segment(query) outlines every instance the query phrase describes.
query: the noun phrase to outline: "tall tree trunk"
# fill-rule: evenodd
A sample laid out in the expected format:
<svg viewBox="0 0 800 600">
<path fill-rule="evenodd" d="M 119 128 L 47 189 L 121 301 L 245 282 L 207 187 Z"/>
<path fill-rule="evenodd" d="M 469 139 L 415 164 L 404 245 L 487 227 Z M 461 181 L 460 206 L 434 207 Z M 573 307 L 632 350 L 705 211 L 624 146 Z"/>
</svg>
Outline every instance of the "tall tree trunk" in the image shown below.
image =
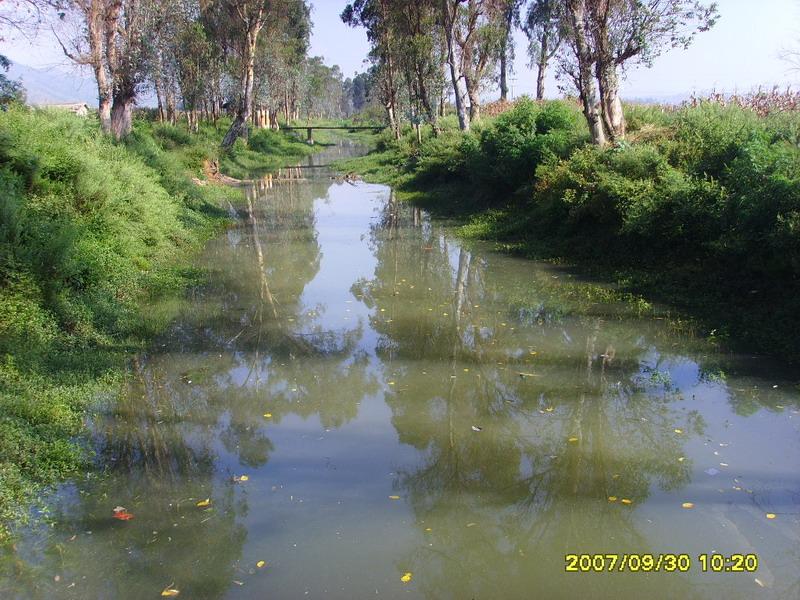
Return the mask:
<svg viewBox="0 0 800 600">
<path fill-rule="evenodd" d="M 165 91 L 166 111 L 167 121 L 174 126 L 177 122 L 177 116 L 176 112 L 177 103 L 174 82 L 167 80 Z"/>
<path fill-rule="evenodd" d="M 578 71 L 575 78 L 575 82 L 578 89 L 585 117 L 591 133 L 592 142 L 597 145 L 605 145 L 606 139 L 603 123 L 597 109 L 597 95 L 592 69 L 595 61 L 591 51 L 587 37 L 586 24 L 586 9 L 585 0 L 568 0 L 567 3 L 574 32 L 574 41 L 576 56 L 578 63 Z"/>
<path fill-rule="evenodd" d="M 626 131 L 626 124 L 621 100 L 619 94 L 619 80 L 615 65 L 612 60 L 604 61 L 597 64 L 597 77 L 600 95 L 600 105 L 603 122 L 608 136 L 613 142 L 624 138 Z"/>
<path fill-rule="evenodd" d="M 456 41 L 455 36 L 455 25 L 456 12 L 458 8 L 459 1 L 457 0 L 455 4 L 451 4 L 451 0 L 442 0 L 445 31 L 445 35 L 447 43 L 447 59 L 449 67 L 451 82 L 453 87 L 456 109 L 458 117 L 459 126 L 462 131 L 469 131 L 470 125 L 464 105 L 460 82 L 461 75 L 455 52 Z"/>
<path fill-rule="evenodd" d="M 111 133 L 111 116 L 112 96 L 111 87 L 108 82 L 104 67 L 102 65 L 95 69 L 95 74 L 98 81 L 98 96 L 99 100 L 98 107 L 98 112 L 101 128 L 104 133 Z"/>
<path fill-rule="evenodd" d="M 537 87 L 536 96 L 537 100 L 543 100 L 544 96 L 544 84 L 546 71 L 549 60 L 549 37 L 546 31 L 541 35 L 540 46 L 540 51 L 537 63 Z"/>
<path fill-rule="evenodd" d="M 111 108 L 110 121 L 110 125 L 111 133 L 116 140 L 120 140 L 130 134 L 132 127 L 132 114 L 135 98 L 135 94 L 128 91 L 116 91 L 113 96 L 113 103 Z"/>
<path fill-rule="evenodd" d="M 508 96 L 508 58 L 509 42 L 512 40 L 511 35 L 513 20 L 513 9 L 514 3 L 509 1 L 506 6 L 505 11 L 505 27 L 500 56 L 500 101 L 506 101 Z"/>
<path fill-rule="evenodd" d="M 480 120 L 480 97 L 477 82 L 471 78 L 464 76 L 468 97 L 470 101 L 469 114 L 469 118 L 470 122 L 474 122 Z"/>
<path fill-rule="evenodd" d="M 259 17 L 248 29 L 240 94 L 239 105 L 236 116 L 222 142 L 222 148 L 229 148 L 240 137 L 247 137 L 247 129 L 251 114 L 254 83 L 254 71 L 257 40 L 262 24 Z"/>
<path fill-rule="evenodd" d="M 440 133 L 440 129 L 438 121 L 438 117 L 436 107 L 433 105 L 428 87 L 426 83 L 424 74 L 418 64 L 417 66 L 416 72 L 417 84 L 419 91 L 420 100 L 431 124 L 434 136 L 437 137 Z"/>
<path fill-rule="evenodd" d="M 386 99 L 388 118 L 389 116 L 390 126 L 393 130 L 395 139 L 400 139 L 400 131 L 397 116 L 397 92 L 395 84 L 394 65 L 393 52 L 390 35 L 386 29 L 384 29 L 383 37 L 384 53 L 384 58 L 386 73 L 386 88 L 387 95 Z M 380 0 L 380 4 L 384 23 L 388 22 L 388 13 L 387 0 Z"/>
<path fill-rule="evenodd" d="M 111 129 L 111 115 L 112 87 L 107 69 L 103 50 L 104 38 L 105 16 L 102 9 L 104 5 L 100 2 L 92 2 L 87 20 L 91 58 L 92 65 L 98 89 L 98 112 L 101 128 L 104 133 L 109 133 Z"/>
<path fill-rule="evenodd" d="M 156 76 L 154 81 L 154 85 L 157 101 L 158 118 L 160 123 L 162 123 L 165 121 L 164 96 L 163 86 L 161 77 Z"/>
<path fill-rule="evenodd" d="M 506 101 L 508 96 L 507 71 L 507 51 L 504 46 L 500 55 L 500 101 Z"/>
</svg>

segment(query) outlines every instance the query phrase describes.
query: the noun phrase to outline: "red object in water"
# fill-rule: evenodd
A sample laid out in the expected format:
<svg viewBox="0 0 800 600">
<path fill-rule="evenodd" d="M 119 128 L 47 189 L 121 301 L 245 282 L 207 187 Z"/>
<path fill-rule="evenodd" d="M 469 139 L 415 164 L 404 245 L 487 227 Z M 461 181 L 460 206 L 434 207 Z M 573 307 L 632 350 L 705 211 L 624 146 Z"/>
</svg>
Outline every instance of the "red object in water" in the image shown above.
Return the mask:
<svg viewBox="0 0 800 600">
<path fill-rule="evenodd" d="M 126 521 L 130 520 L 134 518 L 134 515 L 126 511 L 117 511 L 112 515 L 115 519 L 119 520 Z"/>
</svg>

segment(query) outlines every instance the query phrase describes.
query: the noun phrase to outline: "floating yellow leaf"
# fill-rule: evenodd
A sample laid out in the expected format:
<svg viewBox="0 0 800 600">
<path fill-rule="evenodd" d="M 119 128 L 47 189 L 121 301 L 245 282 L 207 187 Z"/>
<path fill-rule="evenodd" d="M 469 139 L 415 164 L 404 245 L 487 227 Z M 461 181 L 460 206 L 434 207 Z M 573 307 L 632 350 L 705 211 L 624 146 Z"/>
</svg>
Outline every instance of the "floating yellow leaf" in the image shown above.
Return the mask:
<svg viewBox="0 0 800 600">
<path fill-rule="evenodd" d="M 266 418 L 272 418 L 272 414 L 270 413 L 265 413 L 263 416 Z"/>
<path fill-rule="evenodd" d="M 238 480 L 241 482 L 245 482 L 249 481 L 249 476 L 247 475 L 241 475 Z"/>
<path fill-rule="evenodd" d="M 678 460 L 678 462 L 683 462 L 685 459 L 685 457 L 679 457 Z"/>
<path fill-rule="evenodd" d="M 553 412 L 554 408 L 555 407 L 546 407 L 545 410 L 547 412 Z"/>
<path fill-rule="evenodd" d="M 266 562 L 263 560 L 259 560 L 256 564 L 257 568 L 263 568 L 265 565 L 266 567 Z"/>
<path fill-rule="evenodd" d="M 402 582 L 407 583 L 411 581 L 413 576 L 411 572 L 407 572 L 402 575 L 401 580 Z"/>
<path fill-rule="evenodd" d="M 676 429 L 678 428 L 674 429 L 674 432 L 678 434 L 682 434 L 684 432 L 680 429 Z"/>
<path fill-rule="evenodd" d="M 177 589 L 171 587 L 167 587 L 161 592 L 161 596 L 164 597 L 175 597 L 179 595 L 180 591 Z"/>
<path fill-rule="evenodd" d="M 771 520 L 776 518 L 776 514 L 772 513 L 767 513 L 766 516 L 766 518 Z"/>
<path fill-rule="evenodd" d="M 211 501 L 208 497 L 207 499 L 197 502 L 196 505 L 198 507 L 206 507 L 211 505 Z"/>
<path fill-rule="evenodd" d="M 395 500 L 399 500 L 400 498 L 400 496 L 395 495 L 391 495 L 390 494 L 389 499 Z"/>
<path fill-rule="evenodd" d="M 621 501 L 622 503 L 628 505 L 632 504 L 632 500 L 625 498 L 621 499 Z"/>
<path fill-rule="evenodd" d="M 432 528 L 429 527 L 424 529 L 426 530 L 424 531 L 428 532 L 432 531 Z"/>
<path fill-rule="evenodd" d="M 694 507 L 694 504 L 691 502 L 686 502 L 682 503 L 682 508 L 686 509 L 690 509 Z"/>
<path fill-rule="evenodd" d="M 578 440 L 578 438 L 576 437 L 571 437 L 567 440 L 572 443 L 579 441 Z"/>
<path fill-rule="evenodd" d="M 394 381 L 390 381 L 386 383 L 388 383 L 388 385 L 393 386 L 395 385 L 395 382 Z"/>
<path fill-rule="evenodd" d="M 609 502 L 615 502 L 618 498 L 615 496 L 609 496 L 608 499 Z"/>
</svg>

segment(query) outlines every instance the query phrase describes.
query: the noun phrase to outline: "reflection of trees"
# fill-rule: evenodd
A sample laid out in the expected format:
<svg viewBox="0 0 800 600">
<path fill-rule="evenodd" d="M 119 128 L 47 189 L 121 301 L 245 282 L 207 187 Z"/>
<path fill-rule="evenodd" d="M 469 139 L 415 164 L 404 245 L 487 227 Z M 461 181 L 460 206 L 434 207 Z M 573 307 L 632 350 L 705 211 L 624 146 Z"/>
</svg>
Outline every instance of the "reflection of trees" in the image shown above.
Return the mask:
<svg viewBox="0 0 800 600">
<path fill-rule="evenodd" d="M 322 326 L 325 305 L 306 306 L 302 292 L 320 270 L 321 254 L 315 235 L 314 199 L 324 196 L 329 182 L 248 191 L 240 219 L 227 235 L 210 246 L 206 255 L 210 274 L 208 281 L 195 291 L 191 311 L 176 322 L 157 351 L 137 359 L 126 389 L 94 427 L 99 461 L 108 471 L 103 479 L 79 485 L 79 501 L 65 504 L 43 564 L 31 571 L 31 596 L 40 588 L 45 598 L 57 587 L 51 578 L 57 573 L 63 581 L 77 580 L 76 597 L 149 597 L 173 581 L 183 597 L 219 598 L 241 574 L 236 571 L 247 532 L 236 520 L 247 511 L 246 497 L 231 477 L 266 465 L 274 449 L 268 426 L 293 413 L 305 418 L 318 417 L 324 427 L 339 427 L 356 416 L 361 397 L 378 391 L 375 376 L 369 372 L 367 357 L 356 351 L 363 327 L 332 329 Z M 221 453 L 233 455 L 244 468 L 240 473 L 219 472 Z M 125 524 L 110 518 L 115 505 L 122 505 L 136 516 Z M 211 498 L 211 508 L 196 507 L 197 500 Z"/>
<path fill-rule="evenodd" d="M 371 324 L 381 335 L 376 349 L 397 385 L 387 398 L 400 440 L 424 452 L 422 464 L 397 471 L 396 488 L 407 493 L 421 528 L 432 542 L 414 558 L 426 579 L 419 584 L 432 597 L 491 597 L 502 588 L 505 597 L 530 597 L 531 589 L 559 591 L 565 552 L 610 552 L 605 536 L 615 536 L 614 548 L 652 550 L 630 520 L 631 508 L 620 503 L 622 497 L 637 505 L 647 498 L 653 485 L 669 490 L 688 484 L 689 472 L 675 428 L 701 432 L 703 424 L 696 415 L 679 415 L 672 403 L 681 395 L 650 375 L 647 340 L 620 323 L 625 314 L 595 309 L 596 296 L 575 286 L 570 295 L 554 288 L 549 274 L 518 274 L 492 271 L 491 258 L 473 257 L 467 248 L 453 248 L 430 227 L 398 229 L 396 224 L 413 218 L 397 208 L 372 231 L 378 262 L 373 280 L 359 282 L 356 291 L 367 305 L 385 309 L 374 313 Z M 585 588 L 585 581 L 575 583 L 575 591 Z"/>
</svg>

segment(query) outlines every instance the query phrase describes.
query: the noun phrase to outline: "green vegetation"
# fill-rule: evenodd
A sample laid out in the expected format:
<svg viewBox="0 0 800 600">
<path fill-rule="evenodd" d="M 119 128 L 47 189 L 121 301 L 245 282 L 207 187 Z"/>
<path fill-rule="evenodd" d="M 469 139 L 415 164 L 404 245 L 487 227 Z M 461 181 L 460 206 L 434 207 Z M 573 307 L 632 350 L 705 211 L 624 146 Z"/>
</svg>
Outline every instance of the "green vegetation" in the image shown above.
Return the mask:
<svg viewBox="0 0 800 600">
<path fill-rule="evenodd" d="M 304 143 L 277 132 L 257 131 L 248 146 L 240 142 L 220 156 L 218 148 L 227 123 L 201 125 L 198 134 L 189 134 L 181 127 L 136 120 L 132 134 L 120 145 L 99 132 L 96 121 L 58 112 L 32 111 L 18 106 L 0 113 L 0 341 L 0 524 L 0 540 L 7 535 L 9 524 L 26 519 L 26 506 L 44 486 L 76 473 L 91 459 L 83 435 L 85 410 L 100 394 L 113 395 L 125 372 L 126 358 L 142 348 L 170 321 L 181 302 L 163 302 L 203 276 L 186 265 L 205 239 L 225 224 L 227 212 L 218 208 L 221 200 L 239 198 L 240 191 L 213 184 L 197 185 L 191 178 L 203 178 L 203 162 L 218 158 L 223 171 L 238 177 L 284 164 L 310 151 Z"/>
<path fill-rule="evenodd" d="M 800 115 L 793 111 L 760 116 L 746 108 L 707 102 L 673 111 L 654 106 L 626 106 L 629 140 L 602 148 L 587 144 L 588 132 L 577 107 L 562 101 L 538 103 L 522 99 L 513 109 L 467 133 L 458 132 L 450 121 L 440 137 L 427 137 L 418 145 L 410 129 L 397 141 L 386 135 L 379 140 L 377 152 L 342 166 L 359 171 L 368 178 L 395 184 L 406 197 L 420 201 L 435 212 L 464 219 L 463 234 L 496 241 L 505 249 L 540 258 L 576 260 L 618 280 L 624 287 L 673 304 L 701 318 L 715 335 L 793 361 L 800 360 L 800 349 L 792 333 L 800 330 L 798 303 L 800 254 Z"/>
</svg>

